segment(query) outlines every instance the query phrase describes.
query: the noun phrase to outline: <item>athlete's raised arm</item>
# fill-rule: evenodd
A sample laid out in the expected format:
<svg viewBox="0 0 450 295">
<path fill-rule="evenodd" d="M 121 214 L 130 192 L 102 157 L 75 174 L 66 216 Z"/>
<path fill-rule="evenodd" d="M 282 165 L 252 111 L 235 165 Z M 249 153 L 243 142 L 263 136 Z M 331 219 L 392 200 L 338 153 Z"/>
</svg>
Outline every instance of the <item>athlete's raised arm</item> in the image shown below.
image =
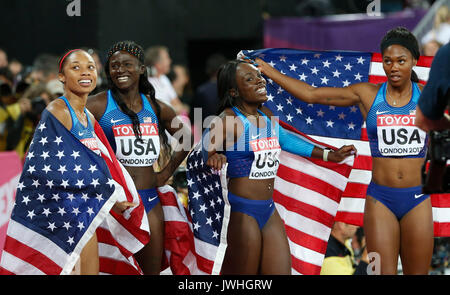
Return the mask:
<svg viewBox="0 0 450 295">
<path fill-rule="evenodd" d="M 271 79 L 287 91 L 297 98 L 307 103 L 315 103 L 338 106 L 347 106 L 356 105 L 362 102 L 361 98 L 362 94 L 369 83 L 357 83 L 343 88 L 325 87 L 314 87 L 306 83 L 283 74 L 259 58 L 255 59 L 261 72 Z"/>
</svg>

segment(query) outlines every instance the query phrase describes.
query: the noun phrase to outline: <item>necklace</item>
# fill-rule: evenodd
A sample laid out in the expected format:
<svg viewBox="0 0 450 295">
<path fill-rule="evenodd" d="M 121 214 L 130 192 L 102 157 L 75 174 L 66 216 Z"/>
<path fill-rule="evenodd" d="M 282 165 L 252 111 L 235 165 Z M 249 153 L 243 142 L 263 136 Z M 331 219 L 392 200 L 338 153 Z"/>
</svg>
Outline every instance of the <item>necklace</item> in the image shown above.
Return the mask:
<svg viewBox="0 0 450 295">
<path fill-rule="evenodd" d="M 240 108 L 238 106 L 238 108 L 246 117 L 253 116 L 257 119 L 259 119 L 260 114 L 258 112 L 255 114 L 251 114 L 244 111 Z"/>
<path fill-rule="evenodd" d="M 386 91 L 387 95 L 390 99 L 391 100 L 393 101 L 393 105 L 395 106 L 397 105 L 397 101 L 391 97 L 388 90 L 388 86 L 386 86 Z M 410 89 L 407 95 L 408 97 L 412 91 L 412 83 L 410 83 Z M 402 97 L 400 97 L 399 99 L 400 101 Z"/>
<path fill-rule="evenodd" d="M 83 126 L 86 126 L 88 122 L 87 121 L 87 116 L 83 111 L 81 114 L 74 110 L 74 111 L 76 115 L 76 116 L 80 122 Z"/>
</svg>

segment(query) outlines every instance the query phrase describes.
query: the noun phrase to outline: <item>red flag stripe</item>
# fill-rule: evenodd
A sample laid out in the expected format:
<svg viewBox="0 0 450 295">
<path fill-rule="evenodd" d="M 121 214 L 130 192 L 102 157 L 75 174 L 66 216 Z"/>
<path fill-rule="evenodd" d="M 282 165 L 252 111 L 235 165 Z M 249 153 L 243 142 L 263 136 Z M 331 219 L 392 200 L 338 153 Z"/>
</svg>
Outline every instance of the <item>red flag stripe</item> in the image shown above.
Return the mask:
<svg viewBox="0 0 450 295">
<path fill-rule="evenodd" d="M 320 274 L 321 268 L 321 266 L 315 265 L 304 261 L 297 258 L 292 255 L 291 254 L 292 260 L 292 268 L 294 269 L 301 274 L 306 275 L 316 275 Z"/>
<path fill-rule="evenodd" d="M 350 212 L 338 211 L 336 215 L 335 221 L 339 221 L 358 226 L 363 226 L 363 219 L 364 213 L 358 213 Z"/>
<path fill-rule="evenodd" d="M 158 193 L 161 202 L 165 205 L 163 206 L 169 206 L 178 207 L 178 204 L 176 199 L 174 198 L 172 193 L 170 192 L 163 193 L 159 192 L 159 195 Z"/>
<path fill-rule="evenodd" d="M 11 272 L 0 266 L 0 275 L 15 275 L 15 274 Z"/>
<path fill-rule="evenodd" d="M 123 216 L 111 210 L 110 214 L 114 217 L 117 222 L 130 233 L 141 243 L 144 245 L 149 241 L 149 233 L 146 231 L 136 226 L 131 227 L 129 226 L 130 222 L 130 220 L 125 219 Z M 136 217 L 140 217 L 138 213 L 137 215 L 133 215 Z"/>
<path fill-rule="evenodd" d="M 450 222 L 434 222 L 434 236 L 437 237 L 446 237 L 450 236 Z"/>
<path fill-rule="evenodd" d="M 132 253 L 118 243 L 117 242 L 114 238 L 109 230 L 99 227 L 96 232 L 97 234 L 97 238 L 99 243 L 104 243 L 113 246 L 117 247 L 122 254 L 126 257 L 128 257 L 132 256 Z"/>
<path fill-rule="evenodd" d="M 286 234 L 288 235 L 290 240 L 295 243 L 305 248 L 315 251 L 319 253 L 323 253 L 326 251 L 327 245 L 327 241 L 324 241 L 318 238 L 311 235 L 305 233 L 288 225 L 285 225 Z"/>
<path fill-rule="evenodd" d="M 371 156 L 359 155 L 355 158 L 353 169 L 368 170 L 372 170 L 372 160 Z"/>
<path fill-rule="evenodd" d="M 366 184 L 350 182 L 347 185 L 346 190 L 344 191 L 342 196 L 344 197 L 348 197 L 359 198 L 365 199 L 368 185 Z"/>
<path fill-rule="evenodd" d="M 368 140 L 367 130 L 364 126 L 362 129 L 361 127 L 361 140 L 364 141 L 368 141 L 369 139 Z"/>
<path fill-rule="evenodd" d="M 122 261 L 116 260 L 106 257 L 99 257 L 100 263 L 100 272 L 103 273 L 118 275 L 140 275 L 141 273 L 135 268 L 131 265 Z"/>
<path fill-rule="evenodd" d="M 38 251 L 24 244 L 9 236 L 7 236 L 5 242 L 4 251 L 9 253 L 15 256 L 15 257 L 32 265 L 46 274 L 54 274 L 61 273 L 62 268 L 55 263 L 49 258 L 45 255 Z"/>
<path fill-rule="evenodd" d="M 278 171 L 277 176 L 287 181 L 292 183 L 314 191 L 331 199 L 339 204 L 341 191 L 337 188 L 322 180 L 283 165 L 280 165 Z"/>
<path fill-rule="evenodd" d="M 296 213 L 307 218 L 315 221 L 327 226 L 331 226 L 334 220 L 334 216 L 322 210 L 317 207 L 291 198 L 282 194 L 278 191 L 274 189 L 273 197 L 274 201 L 280 204 L 285 207 L 288 211 Z"/>
<path fill-rule="evenodd" d="M 320 159 L 312 158 L 307 159 L 316 165 L 331 170 L 340 174 L 345 177 L 348 177 L 351 171 L 351 167 L 347 166 L 346 164 L 342 164 L 331 162 L 326 162 Z"/>
<path fill-rule="evenodd" d="M 444 207 L 449 208 L 450 206 L 450 194 L 432 194 L 431 197 L 432 206 L 435 207 L 443 208 Z"/>
</svg>

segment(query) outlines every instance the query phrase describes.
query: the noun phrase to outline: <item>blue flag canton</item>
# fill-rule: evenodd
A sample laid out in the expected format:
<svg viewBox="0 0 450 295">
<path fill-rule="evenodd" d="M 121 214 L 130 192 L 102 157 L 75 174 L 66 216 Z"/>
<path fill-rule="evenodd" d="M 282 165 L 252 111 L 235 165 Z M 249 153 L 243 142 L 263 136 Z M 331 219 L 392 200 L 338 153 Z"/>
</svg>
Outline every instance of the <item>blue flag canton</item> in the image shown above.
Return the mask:
<svg viewBox="0 0 450 295">
<path fill-rule="evenodd" d="M 65 129 L 53 116 L 46 114 L 47 120 L 41 120 L 36 131 L 24 164 L 24 169 L 18 184 L 15 204 L 11 218 L 16 221 L 51 240 L 67 253 L 71 253 L 99 211 L 115 190 L 112 178 L 103 159 L 88 149 Z"/>
<path fill-rule="evenodd" d="M 355 83 L 368 82 L 371 58 L 371 53 L 361 52 L 330 51 L 326 52 L 303 51 L 288 49 L 264 49 L 266 50 L 243 51 L 243 54 L 251 58 L 261 58 L 282 73 L 295 79 L 303 81 L 314 87 L 345 87 Z M 306 134 L 328 137 L 355 139 L 361 139 L 361 128 L 364 122 L 358 106 L 342 107 L 329 106 L 318 104 L 308 104 L 297 99 L 266 76 L 268 101 L 264 104 L 281 120 Z"/>
<path fill-rule="evenodd" d="M 199 149 L 191 152 L 187 160 L 187 179 L 189 188 L 188 199 L 188 208 L 192 221 L 194 235 L 201 240 L 217 246 L 220 244 L 220 237 L 224 214 L 224 201 L 222 195 L 222 188 L 219 175 L 213 173 L 213 169 L 205 164 L 202 158 L 201 150 Z"/>
</svg>

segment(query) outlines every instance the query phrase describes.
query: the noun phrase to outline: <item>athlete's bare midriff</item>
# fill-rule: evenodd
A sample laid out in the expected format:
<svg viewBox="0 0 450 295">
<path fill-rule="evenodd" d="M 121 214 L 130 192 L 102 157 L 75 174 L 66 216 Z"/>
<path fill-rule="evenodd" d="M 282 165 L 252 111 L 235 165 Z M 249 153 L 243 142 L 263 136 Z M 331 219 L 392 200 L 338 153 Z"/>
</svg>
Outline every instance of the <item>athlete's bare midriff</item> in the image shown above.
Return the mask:
<svg viewBox="0 0 450 295">
<path fill-rule="evenodd" d="M 413 187 L 421 185 L 421 169 L 417 169 L 424 163 L 424 158 L 380 158 L 374 157 L 372 161 L 373 168 L 372 169 L 372 181 L 377 184 L 394 188 L 402 188 Z"/>
</svg>

